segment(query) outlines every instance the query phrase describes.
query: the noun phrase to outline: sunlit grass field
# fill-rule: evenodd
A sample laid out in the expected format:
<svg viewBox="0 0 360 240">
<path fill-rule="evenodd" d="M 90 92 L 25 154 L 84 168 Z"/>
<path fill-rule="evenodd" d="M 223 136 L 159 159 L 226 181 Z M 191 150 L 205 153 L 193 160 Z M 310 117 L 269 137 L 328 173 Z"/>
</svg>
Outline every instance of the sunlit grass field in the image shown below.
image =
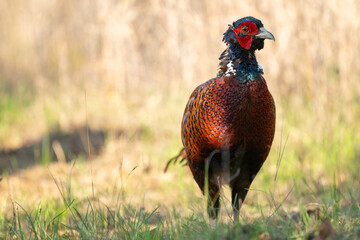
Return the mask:
<svg viewBox="0 0 360 240">
<path fill-rule="evenodd" d="M 360 126 L 360 2 L 354 0 L 306 1 L 177 1 L 173 0 L 163 1 L 89 1 L 5 0 L 0 3 L 0 239 L 315 239 L 360 239 Z M 223 188 L 221 217 L 215 230 L 209 229 L 204 199 L 186 166 L 172 165 L 167 173 L 162 172 L 168 159 L 176 155 L 181 148 L 180 128 L 183 111 L 189 96 L 196 86 L 216 75 L 219 56 L 226 46 L 220 41 L 227 25 L 248 14 L 261 19 L 265 27 L 274 34 L 276 42 L 265 42 L 265 48 L 257 54 L 259 64 L 263 67 L 268 86 L 276 102 L 277 116 L 275 139 L 268 158 L 255 180 L 241 210 L 239 223 L 233 223 L 229 189 Z"/>
</svg>

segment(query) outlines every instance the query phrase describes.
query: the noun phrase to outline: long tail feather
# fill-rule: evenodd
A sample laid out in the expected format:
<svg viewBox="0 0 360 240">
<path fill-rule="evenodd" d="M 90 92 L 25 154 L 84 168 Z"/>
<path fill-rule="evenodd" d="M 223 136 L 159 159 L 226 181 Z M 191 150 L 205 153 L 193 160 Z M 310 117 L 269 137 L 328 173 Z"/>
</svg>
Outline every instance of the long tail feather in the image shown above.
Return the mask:
<svg viewBox="0 0 360 240">
<path fill-rule="evenodd" d="M 182 163 L 187 160 L 186 155 L 185 148 L 182 148 L 177 156 L 173 157 L 174 158 L 169 159 L 165 167 L 164 172 L 167 172 L 169 166 L 173 161 L 173 163 L 177 163 L 179 160 L 179 163 Z M 186 165 L 185 163 L 184 165 Z"/>
</svg>

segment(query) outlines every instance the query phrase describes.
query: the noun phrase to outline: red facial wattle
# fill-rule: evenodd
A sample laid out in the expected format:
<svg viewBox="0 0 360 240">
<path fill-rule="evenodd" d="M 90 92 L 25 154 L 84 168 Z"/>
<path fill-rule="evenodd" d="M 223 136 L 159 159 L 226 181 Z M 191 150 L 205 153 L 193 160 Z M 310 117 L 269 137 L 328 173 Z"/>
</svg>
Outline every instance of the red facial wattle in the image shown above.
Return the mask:
<svg viewBox="0 0 360 240">
<path fill-rule="evenodd" d="M 238 41 L 242 48 L 246 49 L 246 50 L 250 49 L 252 42 L 252 37 L 258 33 L 258 29 L 255 23 L 251 22 L 243 22 L 245 23 L 241 23 L 236 29 L 233 29 L 237 37 Z M 244 26 L 245 27 L 247 27 L 248 31 L 246 32 L 243 31 Z"/>
</svg>

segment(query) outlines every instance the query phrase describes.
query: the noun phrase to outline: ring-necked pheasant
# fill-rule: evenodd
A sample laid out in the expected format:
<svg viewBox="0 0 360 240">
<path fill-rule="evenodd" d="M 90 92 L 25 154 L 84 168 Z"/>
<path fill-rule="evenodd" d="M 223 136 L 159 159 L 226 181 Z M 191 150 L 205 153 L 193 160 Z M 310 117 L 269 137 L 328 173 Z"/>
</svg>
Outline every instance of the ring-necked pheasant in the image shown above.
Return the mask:
<svg viewBox="0 0 360 240">
<path fill-rule="evenodd" d="M 177 158 L 183 157 L 187 159 L 187 163 L 193 175 L 203 194 L 208 193 L 208 212 L 211 219 L 216 219 L 220 205 L 219 200 L 220 188 L 222 184 L 229 184 L 232 191 L 232 201 L 234 213 L 234 220 L 237 220 L 240 207 L 246 196 L 250 185 L 266 159 L 270 150 L 275 130 L 275 105 L 264 78 L 262 69 L 255 58 L 255 50 L 261 50 L 264 46 L 264 39 L 270 39 L 275 40 L 273 35 L 264 28 L 260 20 L 252 17 L 246 17 L 238 20 L 232 24 L 224 34 L 223 40 L 227 46 L 226 50 L 221 54 L 218 74 L 216 78 L 211 79 L 197 87 L 191 95 L 186 107 L 183 118 L 181 131 L 184 148 Z M 206 187 L 205 178 L 207 174 L 208 191 Z"/>
</svg>

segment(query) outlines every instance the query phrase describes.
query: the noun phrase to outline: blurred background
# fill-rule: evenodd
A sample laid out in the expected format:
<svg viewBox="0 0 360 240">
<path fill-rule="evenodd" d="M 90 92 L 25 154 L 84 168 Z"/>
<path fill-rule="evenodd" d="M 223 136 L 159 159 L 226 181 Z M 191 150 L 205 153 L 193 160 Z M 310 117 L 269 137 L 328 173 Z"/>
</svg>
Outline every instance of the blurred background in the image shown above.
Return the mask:
<svg viewBox="0 0 360 240">
<path fill-rule="evenodd" d="M 360 165 L 360 2 L 355 0 L 253 1 L 131 0 L 111 1 L 89 0 L 72 1 L 68 0 L 1 0 L 0 6 L 0 173 L 3 179 L 0 183 L 0 207 L 10 210 L 10 196 L 24 206 L 31 206 L 42 200 L 60 197 L 56 182 L 74 196 L 81 199 L 91 196 L 99 199 L 109 205 L 128 203 L 145 206 L 153 209 L 157 206 L 189 210 L 202 201 L 201 194 L 186 167 L 172 166 L 167 174 L 162 173 L 167 160 L 177 154 L 181 147 L 180 125 L 184 108 L 190 94 L 197 85 L 216 76 L 219 56 L 225 47 L 221 35 L 233 21 L 248 15 L 261 19 L 265 27 L 275 35 L 276 42 L 267 41 L 263 50 L 257 53 L 258 60 L 264 71 L 264 75 L 277 106 L 276 134 L 270 156 L 251 187 L 283 197 L 294 187 L 288 201 L 290 206 L 317 200 L 323 190 L 332 184 L 348 186 L 360 190 L 358 172 Z M 248 205 L 262 204 L 267 195 L 258 190 L 248 195 Z"/>
</svg>

